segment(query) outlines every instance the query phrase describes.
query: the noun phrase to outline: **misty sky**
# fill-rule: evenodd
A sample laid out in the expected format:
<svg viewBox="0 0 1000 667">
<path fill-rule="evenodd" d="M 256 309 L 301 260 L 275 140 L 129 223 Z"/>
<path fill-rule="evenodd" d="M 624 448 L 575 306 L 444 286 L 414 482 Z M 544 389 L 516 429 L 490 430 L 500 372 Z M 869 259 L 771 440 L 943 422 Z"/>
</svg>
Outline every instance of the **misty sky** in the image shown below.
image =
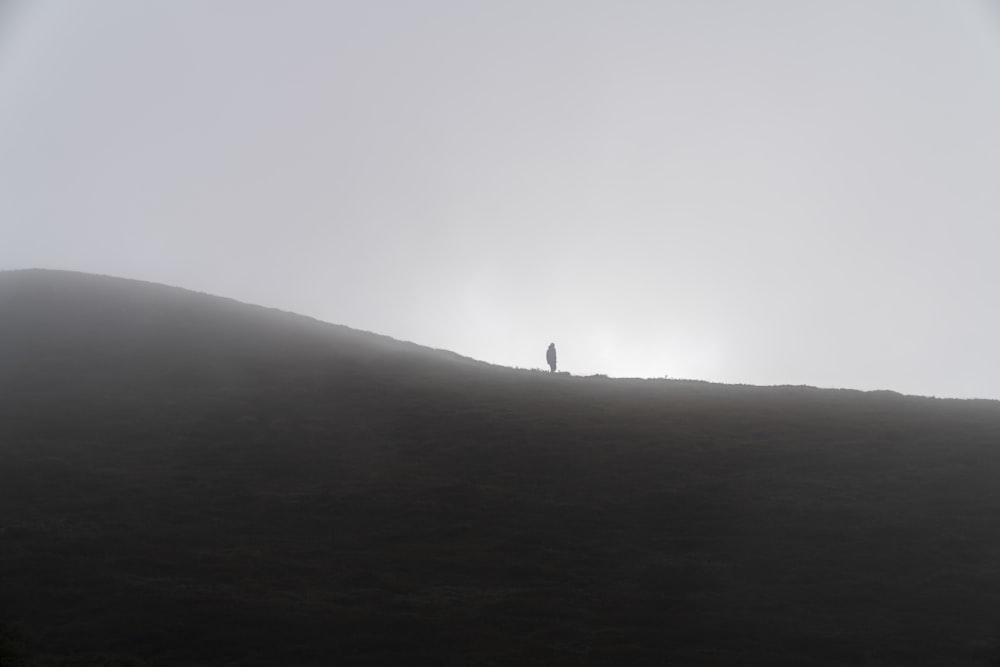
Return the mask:
<svg viewBox="0 0 1000 667">
<path fill-rule="evenodd" d="M 506 365 L 544 368 L 546 345 L 556 342 L 562 369 L 577 374 L 698 378 L 716 381 L 894 390 L 925 395 L 1000 398 L 1000 261 L 1000 4 L 991 0 L 671 0 L 335 1 L 9 0 L 0 6 L 0 268 L 62 268 L 151 280 L 289 310 Z"/>
</svg>

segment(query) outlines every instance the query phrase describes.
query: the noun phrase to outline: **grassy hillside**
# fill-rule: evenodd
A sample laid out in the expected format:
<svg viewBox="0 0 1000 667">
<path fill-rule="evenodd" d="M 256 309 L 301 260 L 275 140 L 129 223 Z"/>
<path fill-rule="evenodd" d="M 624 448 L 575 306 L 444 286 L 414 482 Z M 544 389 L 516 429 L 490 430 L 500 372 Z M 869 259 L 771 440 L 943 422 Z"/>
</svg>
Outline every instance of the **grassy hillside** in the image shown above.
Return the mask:
<svg viewBox="0 0 1000 667">
<path fill-rule="evenodd" d="M 1000 402 L 923 399 L 882 392 L 724 386 L 698 382 L 606 380 L 506 369 L 296 316 L 148 283 L 59 272 L 0 272 L 0 665 L 605 665 L 996 665 L 1000 656 Z"/>
</svg>

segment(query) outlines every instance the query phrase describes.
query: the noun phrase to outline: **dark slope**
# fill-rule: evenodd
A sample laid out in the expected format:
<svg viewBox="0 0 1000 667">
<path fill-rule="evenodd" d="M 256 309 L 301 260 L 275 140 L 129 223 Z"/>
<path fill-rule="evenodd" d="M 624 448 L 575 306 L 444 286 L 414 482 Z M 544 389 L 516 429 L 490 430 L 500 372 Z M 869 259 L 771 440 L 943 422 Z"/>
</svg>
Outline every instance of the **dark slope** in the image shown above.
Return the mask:
<svg viewBox="0 0 1000 667">
<path fill-rule="evenodd" d="M 104 653 L 155 664 L 252 665 L 400 664 L 986 665 L 1000 657 L 1000 405 L 815 389 L 731 387 L 690 382 L 585 379 L 495 368 L 445 353 L 236 302 L 144 283 L 65 272 L 0 272 L 0 617 L 39 663 Z"/>
<path fill-rule="evenodd" d="M 31 270 L 0 272 L 0 358 L 0 371 L 19 382 L 40 382 L 46 392 L 68 380 L 78 384 L 110 382 L 117 386 L 139 381 L 144 388 L 161 388 L 177 384 L 177 388 L 239 386 L 255 380 L 248 374 L 277 372 L 282 379 L 294 379 L 294 373 L 312 369 L 317 364 L 335 364 L 339 374 L 363 369 L 366 376 L 387 362 L 413 368 L 433 364 L 447 371 L 456 362 L 474 363 L 452 354 L 283 312 L 157 284 L 70 272 Z"/>
</svg>

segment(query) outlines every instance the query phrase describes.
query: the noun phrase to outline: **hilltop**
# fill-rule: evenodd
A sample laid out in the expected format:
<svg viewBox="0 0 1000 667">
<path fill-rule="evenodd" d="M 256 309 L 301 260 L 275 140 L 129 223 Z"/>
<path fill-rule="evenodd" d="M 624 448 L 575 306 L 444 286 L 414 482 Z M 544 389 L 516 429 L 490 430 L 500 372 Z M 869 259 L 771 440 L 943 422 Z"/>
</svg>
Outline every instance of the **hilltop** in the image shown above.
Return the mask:
<svg viewBox="0 0 1000 667">
<path fill-rule="evenodd" d="M 382 664 L 989 665 L 1000 659 L 1000 484 L 1000 404 L 797 387 L 729 386 L 687 381 L 580 378 L 496 367 L 450 353 L 221 298 L 138 281 L 54 271 L 0 272 L 0 657 L 21 650 L 25 664 L 268 665 Z"/>
</svg>

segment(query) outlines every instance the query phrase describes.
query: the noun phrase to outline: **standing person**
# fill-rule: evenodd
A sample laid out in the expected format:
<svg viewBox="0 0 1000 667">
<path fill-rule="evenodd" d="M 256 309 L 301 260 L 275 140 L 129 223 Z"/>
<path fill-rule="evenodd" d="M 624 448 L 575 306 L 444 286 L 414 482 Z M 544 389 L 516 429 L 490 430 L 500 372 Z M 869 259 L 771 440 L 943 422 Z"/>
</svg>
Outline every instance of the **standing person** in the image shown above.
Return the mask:
<svg viewBox="0 0 1000 667">
<path fill-rule="evenodd" d="M 547 350 L 546 357 L 548 363 L 550 367 L 550 372 L 554 373 L 556 369 L 557 363 L 557 356 L 556 349 L 554 343 L 550 343 Z"/>
</svg>

